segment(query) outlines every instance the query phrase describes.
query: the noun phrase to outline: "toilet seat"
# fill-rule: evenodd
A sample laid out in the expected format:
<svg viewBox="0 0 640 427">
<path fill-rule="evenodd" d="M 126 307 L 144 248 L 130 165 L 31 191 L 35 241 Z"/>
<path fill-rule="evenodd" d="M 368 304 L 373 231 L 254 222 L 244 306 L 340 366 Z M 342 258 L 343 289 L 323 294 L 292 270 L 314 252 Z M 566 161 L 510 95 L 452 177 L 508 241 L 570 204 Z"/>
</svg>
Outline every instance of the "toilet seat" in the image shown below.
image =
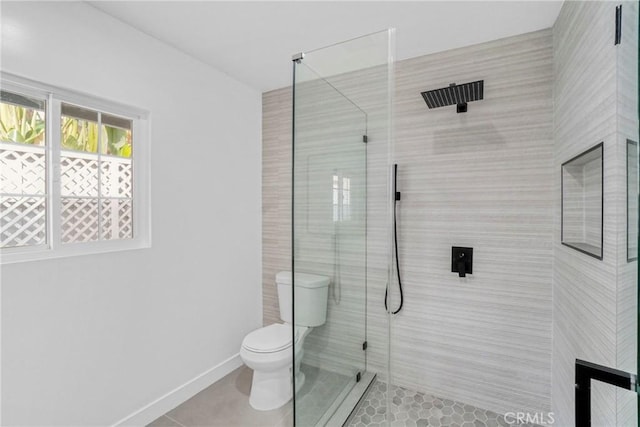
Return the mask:
<svg viewBox="0 0 640 427">
<path fill-rule="evenodd" d="M 257 353 L 273 353 L 281 351 L 291 347 L 292 345 L 292 332 L 291 325 L 277 323 L 256 330 L 248 334 L 243 340 L 242 345 L 246 350 Z"/>
</svg>

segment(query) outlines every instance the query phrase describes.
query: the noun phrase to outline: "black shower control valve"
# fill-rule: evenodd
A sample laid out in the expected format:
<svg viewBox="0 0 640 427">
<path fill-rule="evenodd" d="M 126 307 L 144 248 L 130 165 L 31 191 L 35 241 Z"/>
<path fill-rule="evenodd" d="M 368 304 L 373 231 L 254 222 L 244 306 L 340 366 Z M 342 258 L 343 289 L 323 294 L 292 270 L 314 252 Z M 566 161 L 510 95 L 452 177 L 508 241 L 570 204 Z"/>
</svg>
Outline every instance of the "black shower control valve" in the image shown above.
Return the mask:
<svg viewBox="0 0 640 427">
<path fill-rule="evenodd" d="M 472 274 L 473 248 L 465 247 L 452 247 L 451 266 L 451 272 L 458 273 L 459 277 L 466 277 L 467 274 Z"/>
</svg>

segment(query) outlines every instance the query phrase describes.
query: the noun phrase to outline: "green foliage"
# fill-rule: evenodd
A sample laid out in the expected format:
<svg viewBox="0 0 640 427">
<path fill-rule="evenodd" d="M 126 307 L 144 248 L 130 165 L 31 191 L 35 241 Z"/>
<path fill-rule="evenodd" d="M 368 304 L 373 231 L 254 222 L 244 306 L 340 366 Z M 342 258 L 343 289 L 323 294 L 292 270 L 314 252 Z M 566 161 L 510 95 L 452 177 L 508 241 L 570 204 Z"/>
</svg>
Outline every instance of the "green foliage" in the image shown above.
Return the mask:
<svg viewBox="0 0 640 427">
<path fill-rule="evenodd" d="M 62 149 L 96 153 L 98 148 L 98 138 L 97 123 L 89 121 L 78 119 L 72 117 L 62 116 L 62 123 L 61 125 L 62 137 L 61 141 Z"/>
<path fill-rule="evenodd" d="M 36 110 L 5 103 L 0 103 L 0 140 L 4 141 L 37 145 L 43 145 L 45 132 L 45 120 L 43 111 Z"/>
<path fill-rule="evenodd" d="M 102 140 L 107 142 L 106 147 L 107 149 L 106 154 L 115 155 L 122 157 L 131 157 L 131 131 L 124 129 L 108 126 L 103 126 L 103 131 Z"/>
<path fill-rule="evenodd" d="M 36 145 L 44 145 L 45 139 L 45 116 L 43 111 L 28 108 L 6 103 L 0 103 L 0 140 L 4 141 Z M 98 153 L 98 123 L 72 117 L 62 116 L 61 129 L 61 143 L 62 149 L 80 151 L 92 153 Z M 103 125 L 101 137 L 103 147 L 100 153 L 131 158 L 131 131 L 124 129 Z"/>
</svg>

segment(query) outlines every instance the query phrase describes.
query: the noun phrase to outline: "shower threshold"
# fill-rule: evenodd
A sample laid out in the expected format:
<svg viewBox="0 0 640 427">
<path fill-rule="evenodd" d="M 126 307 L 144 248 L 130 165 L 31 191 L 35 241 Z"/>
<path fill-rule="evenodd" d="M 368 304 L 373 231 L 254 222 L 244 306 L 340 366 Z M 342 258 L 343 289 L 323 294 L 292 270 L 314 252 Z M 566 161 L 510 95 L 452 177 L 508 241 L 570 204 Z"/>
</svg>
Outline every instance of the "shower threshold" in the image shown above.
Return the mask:
<svg viewBox="0 0 640 427">
<path fill-rule="evenodd" d="M 365 372 L 359 381 L 352 388 L 343 390 L 342 394 L 335 400 L 333 406 L 326 411 L 324 416 L 319 420 L 315 427 L 334 426 L 347 426 L 351 417 L 355 414 L 362 403 L 370 388 L 375 382 L 377 375 L 373 373 Z"/>
</svg>

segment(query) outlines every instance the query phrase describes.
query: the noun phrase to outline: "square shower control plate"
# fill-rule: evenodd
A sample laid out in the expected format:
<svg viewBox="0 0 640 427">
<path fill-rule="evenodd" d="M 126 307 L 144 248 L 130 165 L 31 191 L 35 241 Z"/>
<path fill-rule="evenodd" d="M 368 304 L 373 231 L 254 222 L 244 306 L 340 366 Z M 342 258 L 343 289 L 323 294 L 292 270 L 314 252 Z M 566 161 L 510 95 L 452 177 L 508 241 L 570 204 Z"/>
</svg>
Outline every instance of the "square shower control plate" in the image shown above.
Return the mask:
<svg viewBox="0 0 640 427">
<path fill-rule="evenodd" d="M 460 276 L 463 277 L 467 274 L 472 274 L 473 258 L 473 248 L 467 247 L 452 247 L 451 272 L 460 273 L 460 267 L 462 262 L 464 269 L 464 273 Z"/>
</svg>

